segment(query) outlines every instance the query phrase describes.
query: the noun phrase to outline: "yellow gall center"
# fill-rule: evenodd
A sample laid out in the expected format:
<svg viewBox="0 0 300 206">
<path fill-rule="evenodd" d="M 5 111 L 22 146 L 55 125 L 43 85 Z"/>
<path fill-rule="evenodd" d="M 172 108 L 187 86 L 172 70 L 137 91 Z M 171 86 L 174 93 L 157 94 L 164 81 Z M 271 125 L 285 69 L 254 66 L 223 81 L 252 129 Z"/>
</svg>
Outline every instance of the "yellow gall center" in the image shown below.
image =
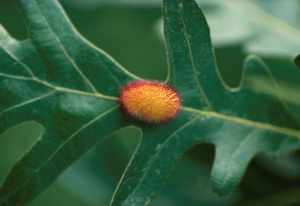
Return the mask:
<svg viewBox="0 0 300 206">
<path fill-rule="evenodd" d="M 148 122 L 159 122 L 166 121 L 173 118 L 177 113 L 180 106 L 180 99 L 177 93 L 166 85 L 160 84 L 156 82 L 146 82 L 146 81 L 139 84 L 129 86 L 125 89 L 123 91 L 121 95 L 121 102 L 126 110 L 133 116 L 143 119 Z"/>
</svg>

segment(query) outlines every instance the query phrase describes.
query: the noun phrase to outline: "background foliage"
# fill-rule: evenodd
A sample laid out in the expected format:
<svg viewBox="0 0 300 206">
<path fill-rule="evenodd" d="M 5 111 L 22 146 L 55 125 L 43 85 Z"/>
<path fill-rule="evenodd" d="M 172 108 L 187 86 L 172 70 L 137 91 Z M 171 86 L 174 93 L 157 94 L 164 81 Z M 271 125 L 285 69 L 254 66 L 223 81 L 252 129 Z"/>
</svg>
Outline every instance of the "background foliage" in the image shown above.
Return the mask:
<svg viewBox="0 0 300 206">
<path fill-rule="evenodd" d="M 78 5 L 70 1 L 62 1 L 65 10 L 80 33 L 96 45 L 106 51 L 131 72 L 141 77 L 162 80 L 166 79 L 167 65 L 164 44 L 161 37 L 161 3 L 146 0 L 141 2 L 135 1 L 129 1 L 125 3 L 103 3 L 92 2 Z M 255 158 L 251 163 L 240 186 L 230 196 L 221 198 L 212 193 L 209 179 L 211 167 L 214 156 L 214 146 L 204 144 L 191 148 L 176 167 L 159 195 L 152 204 L 157 205 L 217 205 L 236 204 L 258 201 L 263 203 L 273 196 L 280 197 L 284 204 L 297 196 L 300 172 L 299 155 L 295 154 L 280 156 L 276 165 L 268 157 L 262 156 Z M 63 173 L 53 186 L 34 202 L 29 205 L 96 205 L 100 202 L 104 205 L 108 205 L 114 190 L 138 142 L 139 131 L 130 127 L 108 139 Z M 216 48 L 216 54 L 220 70 L 226 83 L 231 86 L 237 86 L 240 80 L 243 59 L 250 52 L 261 51 L 254 46 L 264 39 L 262 33 L 269 33 L 258 28 L 256 33 L 252 33 L 256 23 L 246 23 L 236 22 L 236 28 L 242 25 L 246 25 L 246 29 L 236 39 L 230 39 L 232 34 L 219 37 L 217 28 L 226 31 L 217 25 L 211 29 L 217 33 L 213 38 Z M 42 127 L 34 123 L 28 123 L 6 133 L 0 137 L 0 179 L 2 180 L 12 166 L 30 147 L 39 135 Z M 281 52 L 273 55 L 263 50 L 262 56 L 277 79 L 297 85 L 299 84 L 300 75 L 292 61 L 292 57 L 287 54 L 280 56 Z M 294 29 L 286 30 L 289 36 L 299 28 L 299 15 L 300 11 L 299 0 L 292 4 L 272 3 L 272 7 L 267 0 L 262 3 L 255 2 L 258 6 L 273 15 L 281 15 L 272 17 L 286 22 Z M 0 21 L 11 34 L 18 39 L 26 39 L 26 30 L 18 12 L 11 1 L 0 1 Z M 228 7 L 202 1 L 200 3 L 212 26 L 216 21 L 215 17 Z M 297 51 L 287 43 L 277 47 L 279 51 L 286 50 Z M 275 41 L 286 41 L 287 37 L 274 35 Z M 228 18 L 224 20 L 230 21 L 230 15 L 223 11 Z M 299 106 L 293 102 L 292 106 L 297 110 Z M 267 47 L 275 46 L 270 43 Z M 224 18 L 219 16 L 219 20 Z M 233 24 L 229 24 L 230 29 Z"/>
</svg>

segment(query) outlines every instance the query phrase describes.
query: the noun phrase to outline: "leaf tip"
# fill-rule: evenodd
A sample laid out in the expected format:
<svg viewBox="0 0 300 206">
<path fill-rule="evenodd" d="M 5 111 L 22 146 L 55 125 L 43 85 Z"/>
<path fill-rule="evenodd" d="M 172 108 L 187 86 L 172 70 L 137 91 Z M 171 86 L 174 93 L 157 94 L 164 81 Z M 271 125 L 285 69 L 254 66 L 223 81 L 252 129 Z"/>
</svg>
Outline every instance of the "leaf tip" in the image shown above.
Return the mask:
<svg viewBox="0 0 300 206">
<path fill-rule="evenodd" d="M 212 191 L 219 196 L 222 197 L 228 196 L 232 191 L 232 190 L 227 189 L 224 187 L 218 187 L 214 184 L 212 184 Z"/>
</svg>

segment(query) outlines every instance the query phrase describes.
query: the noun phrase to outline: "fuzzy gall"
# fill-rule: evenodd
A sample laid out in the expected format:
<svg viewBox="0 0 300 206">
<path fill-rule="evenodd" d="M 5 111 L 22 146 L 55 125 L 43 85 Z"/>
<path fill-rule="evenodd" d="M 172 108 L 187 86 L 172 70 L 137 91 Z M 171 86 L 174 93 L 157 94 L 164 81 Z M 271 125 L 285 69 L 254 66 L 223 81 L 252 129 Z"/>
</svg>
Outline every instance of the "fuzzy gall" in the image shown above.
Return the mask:
<svg viewBox="0 0 300 206">
<path fill-rule="evenodd" d="M 180 109 L 181 104 L 181 100 L 178 93 L 174 89 L 167 85 L 162 82 L 157 81 L 143 80 L 130 81 L 126 86 L 121 89 L 120 94 L 120 99 L 119 103 L 125 110 L 127 114 L 135 118 L 143 121 L 149 123 L 158 123 L 167 122 L 175 118 L 178 113 Z"/>
</svg>

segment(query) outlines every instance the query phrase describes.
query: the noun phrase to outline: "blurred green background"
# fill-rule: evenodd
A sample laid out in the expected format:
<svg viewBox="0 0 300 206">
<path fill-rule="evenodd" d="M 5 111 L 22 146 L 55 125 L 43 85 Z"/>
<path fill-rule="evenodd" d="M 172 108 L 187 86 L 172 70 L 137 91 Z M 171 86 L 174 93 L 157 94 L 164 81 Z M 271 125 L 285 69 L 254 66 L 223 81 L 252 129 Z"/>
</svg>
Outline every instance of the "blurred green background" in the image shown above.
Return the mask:
<svg viewBox="0 0 300 206">
<path fill-rule="evenodd" d="M 230 87 L 238 87 L 242 74 L 243 59 L 250 53 L 255 53 L 261 56 L 270 68 L 276 78 L 282 82 L 287 82 L 294 87 L 300 86 L 300 71 L 292 62 L 293 56 L 300 52 L 300 0 L 269 0 L 261 1 L 257 0 L 249 1 L 232 0 L 225 3 L 225 0 L 214 1 L 208 0 L 200 0 L 200 4 L 204 10 L 211 28 L 213 41 L 219 69 L 224 80 Z M 107 52 L 129 71 L 143 78 L 163 80 L 167 77 L 167 62 L 163 37 L 161 11 L 161 0 L 60 0 L 63 6 L 74 25 L 83 36 L 100 48 Z M 161 192 L 151 205 L 157 206 L 216 205 L 268 205 L 274 197 L 280 198 L 281 202 L 275 201 L 279 205 L 300 205 L 300 154 L 295 154 L 279 156 L 276 163 L 268 157 L 261 155 L 255 158 L 251 163 L 239 187 L 228 197 L 219 197 L 212 192 L 209 178 L 214 156 L 214 145 L 204 144 L 195 146 L 186 152 L 166 182 Z M 139 131 L 134 128 L 128 128 L 117 133 L 100 144 L 64 172 L 50 188 L 33 202 L 30 206 L 79 206 L 108 205 L 115 189 L 139 141 L 141 135 Z M 30 121 L 21 125 L 0 136 L 0 182 L 4 179 L 10 168 L 32 145 L 42 132 L 42 126 Z M 12 0 L 0 0 L 0 22 L 13 37 L 22 40 L 27 38 L 26 28 L 19 13 Z M 299 94 L 291 97 L 296 100 L 290 106 L 300 115 L 299 103 Z"/>
</svg>

